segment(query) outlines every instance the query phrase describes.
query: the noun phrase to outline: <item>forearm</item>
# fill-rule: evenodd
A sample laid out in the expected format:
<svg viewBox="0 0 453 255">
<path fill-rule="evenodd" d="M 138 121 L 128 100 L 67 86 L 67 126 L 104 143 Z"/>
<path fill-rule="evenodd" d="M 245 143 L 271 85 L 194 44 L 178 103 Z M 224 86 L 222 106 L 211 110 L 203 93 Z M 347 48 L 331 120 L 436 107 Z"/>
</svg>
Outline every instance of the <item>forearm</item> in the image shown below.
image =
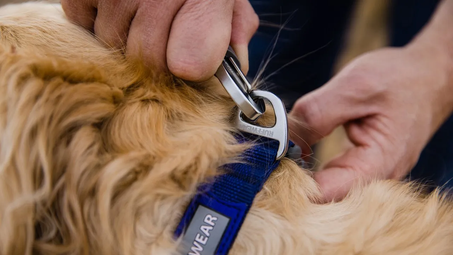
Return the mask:
<svg viewBox="0 0 453 255">
<path fill-rule="evenodd" d="M 432 68 L 428 70 L 436 70 L 435 74 L 442 77 L 443 82 L 440 84 L 426 84 L 431 93 L 435 93 L 433 101 L 433 111 L 434 132 L 443 121 L 452 114 L 453 110 L 453 0 L 444 0 L 439 5 L 435 13 L 430 21 L 414 40 L 406 47 L 423 58 L 428 60 Z M 427 70 L 418 70 L 425 73 Z"/>
<path fill-rule="evenodd" d="M 439 5 L 436 11 L 431 20 L 419 36 L 424 39 L 431 40 L 433 44 L 437 44 L 444 53 L 444 54 L 448 53 L 449 60 L 453 62 L 453 0 L 443 0 Z"/>
</svg>

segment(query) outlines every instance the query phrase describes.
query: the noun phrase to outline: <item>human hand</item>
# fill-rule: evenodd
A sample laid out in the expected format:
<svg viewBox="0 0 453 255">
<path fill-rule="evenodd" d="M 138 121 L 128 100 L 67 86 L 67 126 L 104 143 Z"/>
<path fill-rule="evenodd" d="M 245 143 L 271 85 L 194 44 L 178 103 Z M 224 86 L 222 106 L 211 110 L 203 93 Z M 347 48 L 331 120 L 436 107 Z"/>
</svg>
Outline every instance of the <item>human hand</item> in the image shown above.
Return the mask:
<svg viewBox="0 0 453 255">
<path fill-rule="evenodd" d="M 339 126 L 344 125 L 347 135 L 353 146 L 327 164 L 313 176 L 318 183 L 326 201 L 342 199 L 354 184 L 369 182 L 374 179 L 401 179 L 406 175 L 418 160 L 419 155 L 431 136 L 452 111 L 453 99 L 452 86 L 449 82 L 451 71 L 443 67 L 448 66 L 445 54 L 425 45 L 417 44 L 398 49 L 384 49 L 363 55 L 351 63 L 323 87 L 299 99 L 296 103 L 291 114 L 290 128 L 296 135 L 291 138 L 301 146 L 305 143 L 313 144 Z"/>
<path fill-rule="evenodd" d="M 125 50 L 126 55 L 143 60 L 145 65 L 163 70 L 168 70 L 176 76 L 186 80 L 195 81 L 206 80 L 212 76 L 220 65 L 230 43 L 241 61 L 243 72 L 248 72 L 248 52 L 247 45 L 258 26 L 258 18 L 250 4 L 247 0 L 221 0 L 217 1 L 193 0 L 61 0 L 62 6 L 70 20 L 95 33 L 98 38 L 109 46 Z"/>
</svg>

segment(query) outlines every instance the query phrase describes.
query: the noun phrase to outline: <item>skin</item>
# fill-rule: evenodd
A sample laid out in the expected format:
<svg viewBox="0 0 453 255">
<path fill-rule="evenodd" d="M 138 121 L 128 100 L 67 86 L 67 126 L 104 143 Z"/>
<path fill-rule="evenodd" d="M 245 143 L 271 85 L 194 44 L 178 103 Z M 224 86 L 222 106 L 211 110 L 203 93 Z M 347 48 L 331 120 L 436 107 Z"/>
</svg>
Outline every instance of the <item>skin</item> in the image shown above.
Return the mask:
<svg viewBox="0 0 453 255">
<path fill-rule="evenodd" d="M 62 0 L 61 4 L 70 20 L 95 33 L 100 40 L 111 47 L 123 49 L 128 57 L 141 59 L 149 67 L 171 72 L 176 76 L 189 81 L 203 81 L 212 77 L 223 59 L 229 44 L 233 47 L 237 54 L 244 72 L 248 72 L 248 54 L 247 45 L 258 26 L 259 20 L 248 0 L 219 0 L 213 1 L 197 0 Z"/>
<path fill-rule="evenodd" d="M 365 184 L 375 179 L 402 179 L 416 163 L 423 148 L 435 132 L 453 111 L 453 31 L 450 26 L 453 22 L 453 0 L 445 0 L 439 7 L 434 17 L 419 35 L 408 45 L 402 48 L 386 48 L 363 55 L 354 60 L 325 85 L 317 90 L 299 99 L 296 103 L 291 114 L 294 120 L 290 122 L 290 127 L 299 137 L 291 137 L 300 145 L 313 144 L 339 126 L 344 125 L 349 139 L 353 145 L 341 155 L 326 164 L 315 176 L 326 201 L 342 199 L 354 185 Z"/>
<path fill-rule="evenodd" d="M 453 111 L 453 30 L 449 28 L 453 22 L 453 0 L 445 0 L 424 30 L 407 47 L 383 49 L 363 55 L 352 62 L 323 87 L 299 99 L 291 112 L 290 127 L 297 135 L 291 138 L 299 145 L 313 144 L 343 124 L 353 146 L 343 154 L 325 165 L 315 176 L 326 201 L 338 200 L 344 197 L 354 184 L 365 183 L 375 179 L 402 179 L 415 164 L 423 148 L 437 129 Z M 123 49 L 128 57 L 142 59 L 148 66 L 170 72 L 183 79 L 191 81 L 204 81 L 212 77 L 223 58 L 229 44 L 233 46 L 242 64 L 243 72 L 248 71 L 248 56 L 247 45 L 258 26 L 258 18 L 247 0 L 220 0 L 216 1 L 194 0 L 62 0 L 62 5 L 68 17 L 78 24 L 95 33 L 101 41 L 112 47 Z"/>
</svg>

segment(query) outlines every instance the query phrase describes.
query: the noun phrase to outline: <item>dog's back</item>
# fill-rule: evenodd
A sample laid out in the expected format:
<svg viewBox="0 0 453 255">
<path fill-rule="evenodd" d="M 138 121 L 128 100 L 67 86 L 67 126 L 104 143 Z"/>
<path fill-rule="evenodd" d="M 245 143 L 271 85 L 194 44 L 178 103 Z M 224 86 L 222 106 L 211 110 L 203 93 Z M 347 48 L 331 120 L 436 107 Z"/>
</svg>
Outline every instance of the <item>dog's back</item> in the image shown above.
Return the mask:
<svg viewBox="0 0 453 255">
<path fill-rule="evenodd" d="M 246 147 L 236 142 L 230 120 L 234 105 L 222 91 L 216 81 L 190 86 L 173 77 L 148 71 L 137 62 L 125 60 L 119 52 L 105 48 L 91 35 L 66 20 L 59 5 L 33 3 L 0 8 L 0 254 L 170 254 L 176 252 L 178 243 L 173 238 L 173 233 L 188 202 L 194 194 L 198 185 L 219 173 L 221 166 L 235 159 Z M 449 254 L 453 247 L 452 210 L 451 201 L 440 198 L 437 193 L 425 197 L 413 186 L 392 181 L 375 182 L 364 188 L 356 188 L 343 202 L 321 205 L 316 203 L 319 193 L 309 171 L 301 169 L 289 159 L 285 158 L 257 196 L 232 249 L 231 254 Z"/>
</svg>

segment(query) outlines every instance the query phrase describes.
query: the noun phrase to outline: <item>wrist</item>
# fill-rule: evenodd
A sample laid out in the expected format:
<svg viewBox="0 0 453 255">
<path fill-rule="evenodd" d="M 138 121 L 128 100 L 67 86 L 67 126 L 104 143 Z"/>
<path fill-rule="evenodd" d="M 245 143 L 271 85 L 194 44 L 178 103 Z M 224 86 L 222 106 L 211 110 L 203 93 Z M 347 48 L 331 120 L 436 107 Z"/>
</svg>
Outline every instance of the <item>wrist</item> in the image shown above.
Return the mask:
<svg viewBox="0 0 453 255">
<path fill-rule="evenodd" d="M 431 98 L 427 97 L 427 100 L 432 100 L 433 105 L 435 130 L 453 113 L 453 30 L 450 25 L 453 24 L 453 1 L 443 1 L 439 6 L 437 11 L 432 19 L 415 39 L 405 47 L 410 53 L 416 55 L 420 61 L 426 62 L 426 70 L 419 70 L 424 72 L 428 71 L 434 76 L 434 80 L 432 84 L 425 84 L 433 95 Z"/>
<path fill-rule="evenodd" d="M 438 44 L 433 43 L 426 41 L 419 40 L 412 43 L 403 49 L 410 55 L 415 67 L 414 72 L 419 73 L 415 76 L 422 77 L 420 83 L 416 82 L 413 89 L 418 90 L 422 93 L 424 102 L 422 104 L 425 109 L 426 117 L 425 121 L 429 124 L 429 136 L 433 135 L 438 129 L 453 112 L 453 81 L 451 60 Z"/>
</svg>

